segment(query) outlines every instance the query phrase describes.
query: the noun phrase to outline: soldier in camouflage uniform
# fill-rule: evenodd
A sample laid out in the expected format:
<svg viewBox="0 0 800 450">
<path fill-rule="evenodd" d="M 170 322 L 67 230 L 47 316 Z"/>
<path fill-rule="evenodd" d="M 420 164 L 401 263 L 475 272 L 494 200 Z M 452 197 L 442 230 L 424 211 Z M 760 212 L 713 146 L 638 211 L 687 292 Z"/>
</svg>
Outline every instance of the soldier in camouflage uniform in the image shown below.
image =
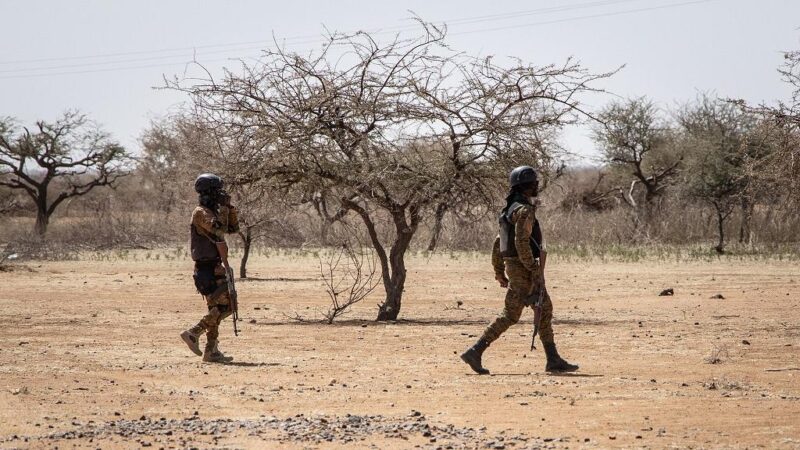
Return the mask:
<svg viewBox="0 0 800 450">
<path fill-rule="evenodd" d="M 231 362 L 233 358 L 224 355 L 218 347 L 219 326 L 222 320 L 232 314 L 227 284 L 225 277 L 228 247 L 223 234 L 237 232 L 239 228 L 237 210 L 230 203 L 230 197 L 223 189 L 223 180 L 214 174 L 202 174 L 195 180 L 195 189 L 199 196 L 199 204 L 193 212 L 190 227 L 191 250 L 192 258 L 195 262 L 194 276 L 195 286 L 206 302 L 208 313 L 193 327 L 183 332 L 180 336 L 193 353 L 203 357 L 203 362 Z M 200 350 L 199 339 L 205 331 L 207 340 L 204 351 Z"/>
<path fill-rule="evenodd" d="M 560 357 L 556 349 L 552 327 L 553 306 L 545 287 L 542 272 L 539 266 L 544 244 L 539 223 L 536 217 L 536 206 L 538 202 L 538 178 L 534 169 L 528 166 L 521 166 L 514 169 L 510 175 L 511 191 L 507 198 L 507 204 L 500 215 L 500 235 L 495 239 L 492 255 L 492 261 L 496 279 L 502 287 L 508 288 L 503 311 L 485 331 L 480 339 L 460 357 L 478 374 L 489 374 L 488 370 L 483 367 L 481 361 L 482 355 L 486 348 L 511 326 L 517 323 L 525 306 L 533 306 L 534 301 L 541 295 L 543 300 L 540 327 L 540 338 L 544 346 L 547 360 L 545 369 L 549 372 L 569 372 L 577 370 L 578 366 L 570 364 Z"/>
</svg>

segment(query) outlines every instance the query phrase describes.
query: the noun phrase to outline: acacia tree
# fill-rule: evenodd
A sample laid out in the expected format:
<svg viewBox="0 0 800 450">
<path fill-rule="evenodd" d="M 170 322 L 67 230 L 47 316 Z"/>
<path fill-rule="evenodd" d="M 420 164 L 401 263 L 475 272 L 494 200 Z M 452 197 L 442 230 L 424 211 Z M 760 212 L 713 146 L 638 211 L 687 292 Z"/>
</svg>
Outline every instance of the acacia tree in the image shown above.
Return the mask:
<svg viewBox="0 0 800 450">
<path fill-rule="evenodd" d="M 761 181 L 787 194 L 786 196 L 795 206 L 800 203 L 800 141 L 800 51 L 791 51 L 784 54 L 785 62 L 778 70 L 783 79 L 792 89 L 791 98 L 787 101 L 782 101 L 774 106 L 763 105 L 756 108 L 744 108 L 748 111 L 755 112 L 765 119 L 767 132 L 770 136 L 775 151 L 765 160 L 763 165 L 757 169 Z M 738 101 L 739 105 L 744 105 L 744 101 Z"/>
<path fill-rule="evenodd" d="M 659 109 L 650 101 L 643 97 L 610 104 L 598 116 L 600 124 L 595 127 L 594 140 L 601 148 L 605 160 L 611 167 L 628 172 L 633 178 L 626 196 L 624 192 L 622 197 L 633 209 L 639 206 L 634 197 L 635 188 L 638 184 L 644 187 L 645 208 L 649 209 L 663 193 L 665 188 L 677 174 L 682 161 L 682 155 L 671 152 L 672 134 L 668 125 L 659 116 Z"/>
<path fill-rule="evenodd" d="M 696 104 L 685 107 L 679 114 L 678 119 L 686 134 L 690 161 L 688 165 L 686 182 L 690 195 L 708 203 L 714 208 L 716 217 L 718 240 L 715 250 L 719 253 L 724 253 L 725 241 L 725 223 L 737 206 L 744 200 L 753 205 L 753 199 L 748 196 L 753 179 L 748 168 L 753 162 L 761 160 L 769 154 L 769 150 L 757 132 L 759 124 L 756 116 L 737 107 L 731 103 L 703 95 Z"/>
<path fill-rule="evenodd" d="M 362 221 L 380 263 L 385 299 L 379 306 L 377 320 L 395 320 L 399 314 L 407 274 L 404 257 L 422 221 L 435 213 L 436 205 L 455 201 L 462 192 L 482 189 L 486 180 L 504 177 L 510 167 L 523 163 L 537 165 L 549 156 L 537 146 L 539 134 L 575 120 L 581 109 L 577 97 L 590 89 L 589 83 L 608 74 L 592 75 L 575 62 L 539 67 L 517 61 L 502 66 L 491 58 L 475 59 L 444 46 L 445 31 L 422 23 L 424 34 L 417 38 L 380 44 L 368 34 L 332 35 L 323 50 L 302 56 L 279 48 L 265 51 L 257 64 L 242 63 L 241 71 L 227 71 L 220 81 L 207 74 L 200 79 L 169 81 L 168 86 L 189 93 L 198 112 L 229 136 L 249 135 L 261 143 L 259 153 L 248 158 L 248 173 L 325 199 L 332 217 L 353 214 Z"/>
<path fill-rule="evenodd" d="M 187 158 L 185 150 L 188 131 L 184 125 L 183 121 L 172 117 L 151 121 L 150 125 L 141 133 L 140 140 L 143 155 L 137 160 L 137 170 L 141 177 L 143 187 L 148 193 L 148 204 L 168 216 L 177 208 L 185 207 L 186 194 L 198 172 L 198 165 L 194 160 Z"/>
<path fill-rule="evenodd" d="M 38 234 L 45 235 L 52 214 L 64 200 L 85 195 L 96 187 L 113 185 L 121 177 L 128 173 L 127 168 L 130 158 L 124 149 L 84 115 L 74 111 L 65 113 L 62 117 L 54 122 L 37 121 L 33 132 L 26 127 L 19 130 L 12 119 L 0 119 L 0 185 L 23 191 L 33 200 L 37 210 L 35 229 Z"/>
</svg>

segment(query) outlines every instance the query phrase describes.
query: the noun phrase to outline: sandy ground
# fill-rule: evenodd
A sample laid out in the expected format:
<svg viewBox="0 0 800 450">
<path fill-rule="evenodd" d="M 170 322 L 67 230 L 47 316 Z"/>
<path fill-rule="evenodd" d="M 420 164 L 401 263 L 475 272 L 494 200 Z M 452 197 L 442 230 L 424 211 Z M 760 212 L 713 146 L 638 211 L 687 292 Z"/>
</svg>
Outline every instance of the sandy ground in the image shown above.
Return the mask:
<svg viewBox="0 0 800 450">
<path fill-rule="evenodd" d="M 494 283 L 487 256 L 461 254 L 411 258 L 401 321 L 394 323 L 373 323 L 380 289 L 337 324 L 297 323 L 287 317 L 295 313 L 313 318 L 327 303 L 315 256 L 256 257 L 251 263 L 252 280 L 239 282 L 242 333 L 235 339 L 230 322 L 223 323 L 220 348 L 237 358 L 232 365 L 204 364 L 179 340 L 179 333 L 200 319 L 205 305 L 192 286 L 190 261 L 166 253 L 157 260 L 142 253 L 100 260 L 96 257 L 70 262 L 30 262 L 9 272 L 0 272 L 3 331 L 0 335 L 0 448 L 144 447 L 167 448 L 421 447 L 426 448 L 800 448 L 800 268 L 790 262 L 636 263 L 569 263 L 551 259 L 548 281 L 555 308 L 555 332 L 561 354 L 582 367 L 575 376 L 546 375 L 542 350 L 529 351 L 532 311 L 488 350 L 484 358 L 492 376 L 474 376 L 458 357 L 501 309 L 504 291 Z M 675 289 L 673 297 L 657 296 L 667 286 Z"/>
</svg>

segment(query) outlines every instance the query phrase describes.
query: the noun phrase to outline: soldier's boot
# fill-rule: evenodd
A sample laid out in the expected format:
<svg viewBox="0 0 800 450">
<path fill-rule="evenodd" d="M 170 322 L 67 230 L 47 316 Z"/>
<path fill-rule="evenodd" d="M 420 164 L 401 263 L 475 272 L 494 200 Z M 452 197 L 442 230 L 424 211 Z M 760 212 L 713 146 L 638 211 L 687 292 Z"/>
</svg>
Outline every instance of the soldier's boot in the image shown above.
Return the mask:
<svg viewBox="0 0 800 450">
<path fill-rule="evenodd" d="M 216 349 L 217 341 L 215 340 L 210 340 L 206 343 L 205 350 L 203 353 L 203 362 L 224 363 L 232 362 L 232 358 L 227 357 Z"/>
<path fill-rule="evenodd" d="M 199 347 L 199 338 L 202 333 L 205 329 L 201 324 L 198 324 L 193 327 L 181 333 L 181 338 L 186 344 L 192 352 L 201 357 L 203 354 Z"/>
<path fill-rule="evenodd" d="M 483 339 L 479 339 L 474 345 L 461 355 L 461 359 L 470 366 L 472 370 L 481 375 L 490 374 L 489 370 L 483 367 L 481 362 L 483 351 L 489 346 L 489 342 Z"/>
<path fill-rule="evenodd" d="M 544 345 L 547 361 L 545 370 L 548 372 L 573 372 L 579 369 L 578 365 L 571 364 L 562 358 L 560 356 L 557 351 L 555 343 L 545 343 Z"/>
<path fill-rule="evenodd" d="M 224 362 L 232 362 L 234 359 L 234 357 L 225 355 L 219 350 L 218 345 L 218 341 L 216 341 L 214 347 L 214 349 L 212 353 L 213 354 L 215 358 L 219 358 L 224 360 Z"/>
</svg>

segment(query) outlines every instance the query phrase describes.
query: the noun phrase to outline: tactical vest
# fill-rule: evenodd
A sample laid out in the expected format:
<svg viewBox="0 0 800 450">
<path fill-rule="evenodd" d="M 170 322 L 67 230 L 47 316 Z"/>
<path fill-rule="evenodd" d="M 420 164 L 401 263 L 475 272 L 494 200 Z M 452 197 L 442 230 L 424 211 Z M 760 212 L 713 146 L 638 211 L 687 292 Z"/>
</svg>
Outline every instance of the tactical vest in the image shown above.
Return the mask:
<svg viewBox="0 0 800 450">
<path fill-rule="evenodd" d="M 194 261 L 204 262 L 217 261 L 221 258 L 215 242 L 205 235 L 198 232 L 194 224 L 190 224 L 190 238 L 191 256 Z"/>
<path fill-rule="evenodd" d="M 515 202 L 502 211 L 499 218 L 500 232 L 500 251 L 502 257 L 518 257 L 515 241 L 515 227 L 511 220 L 512 214 L 522 207 L 527 205 L 519 202 Z M 542 234 L 538 219 L 535 219 L 532 232 L 530 237 L 529 244 L 534 258 L 539 258 L 541 254 L 541 250 Z"/>
</svg>

